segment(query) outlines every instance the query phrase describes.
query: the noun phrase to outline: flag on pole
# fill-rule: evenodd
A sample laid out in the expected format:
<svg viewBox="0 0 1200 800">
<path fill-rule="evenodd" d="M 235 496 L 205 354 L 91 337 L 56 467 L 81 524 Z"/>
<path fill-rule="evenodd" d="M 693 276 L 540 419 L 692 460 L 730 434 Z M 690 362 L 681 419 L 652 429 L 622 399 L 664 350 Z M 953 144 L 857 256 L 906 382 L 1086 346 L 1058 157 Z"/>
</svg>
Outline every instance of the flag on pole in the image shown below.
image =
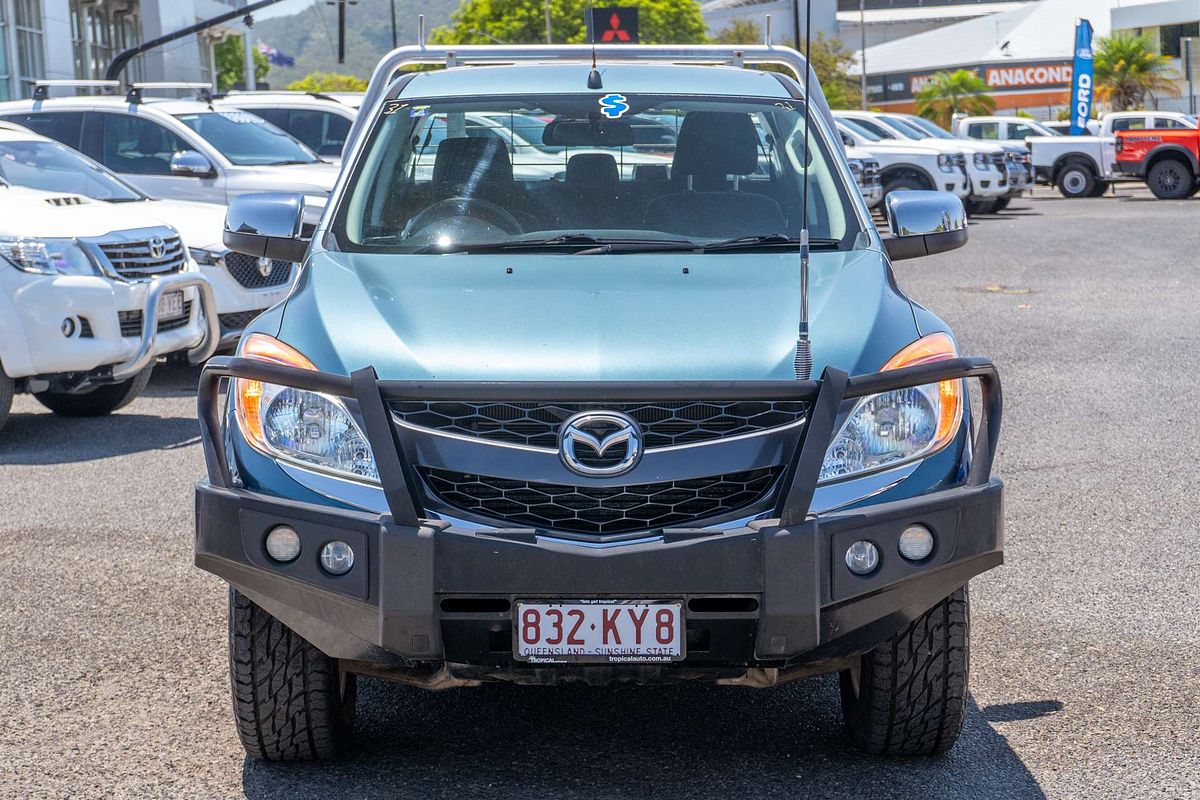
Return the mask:
<svg viewBox="0 0 1200 800">
<path fill-rule="evenodd" d="M 1094 86 L 1094 63 L 1092 47 L 1093 27 L 1088 19 L 1078 19 L 1076 28 L 1072 84 L 1071 111 L 1071 135 L 1084 135 L 1088 133 L 1087 124 L 1091 117 Z"/>
<path fill-rule="evenodd" d="M 264 42 L 257 42 L 257 48 L 259 52 L 266 56 L 270 64 L 285 67 L 292 67 L 296 64 L 294 58 L 283 53 L 277 49 Z"/>
</svg>

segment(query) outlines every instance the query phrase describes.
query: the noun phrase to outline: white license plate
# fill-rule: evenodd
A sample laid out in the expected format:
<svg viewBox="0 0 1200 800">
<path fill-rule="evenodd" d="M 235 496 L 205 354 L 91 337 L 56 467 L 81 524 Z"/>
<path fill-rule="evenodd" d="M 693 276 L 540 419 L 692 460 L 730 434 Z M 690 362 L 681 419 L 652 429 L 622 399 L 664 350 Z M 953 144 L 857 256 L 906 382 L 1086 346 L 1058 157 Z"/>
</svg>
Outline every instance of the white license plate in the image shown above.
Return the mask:
<svg viewBox="0 0 1200 800">
<path fill-rule="evenodd" d="M 157 309 L 159 320 L 168 320 L 184 316 L 184 297 L 183 292 L 179 291 L 174 292 L 168 292 L 159 296 Z"/>
<path fill-rule="evenodd" d="M 559 602 L 518 602 L 515 607 L 514 634 L 514 657 L 533 663 L 587 662 L 592 663 L 656 663 L 680 660 L 685 657 L 682 605 L 680 601 L 653 601 L 579 600 Z"/>
</svg>

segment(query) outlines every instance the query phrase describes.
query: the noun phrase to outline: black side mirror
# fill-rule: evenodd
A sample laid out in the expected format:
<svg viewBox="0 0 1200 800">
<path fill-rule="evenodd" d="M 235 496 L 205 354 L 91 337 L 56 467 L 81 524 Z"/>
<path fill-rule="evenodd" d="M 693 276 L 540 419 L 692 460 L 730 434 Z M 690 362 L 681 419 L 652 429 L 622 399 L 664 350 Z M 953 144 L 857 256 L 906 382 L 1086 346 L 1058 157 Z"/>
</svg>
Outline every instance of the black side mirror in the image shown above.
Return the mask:
<svg viewBox="0 0 1200 800">
<path fill-rule="evenodd" d="M 882 242 L 891 261 L 920 257 L 948 251 L 964 246 L 968 240 L 967 217 L 961 200 L 951 193 L 921 190 L 901 190 L 889 193 L 886 200 L 886 209 L 891 235 Z"/>
<path fill-rule="evenodd" d="M 223 241 L 226 246 L 237 252 L 257 257 L 264 257 L 292 262 L 302 262 L 309 246 L 309 240 L 303 238 L 304 195 L 288 193 L 254 193 L 234 197 L 228 206 Z"/>
</svg>

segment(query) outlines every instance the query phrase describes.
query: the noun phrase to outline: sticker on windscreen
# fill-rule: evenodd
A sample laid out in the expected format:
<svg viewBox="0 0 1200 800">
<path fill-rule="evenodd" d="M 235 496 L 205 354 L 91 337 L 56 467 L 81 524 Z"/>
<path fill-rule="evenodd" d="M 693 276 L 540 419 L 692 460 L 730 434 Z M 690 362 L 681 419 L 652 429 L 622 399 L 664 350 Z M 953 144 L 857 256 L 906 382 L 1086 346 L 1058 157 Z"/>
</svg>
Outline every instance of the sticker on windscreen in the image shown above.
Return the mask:
<svg viewBox="0 0 1200 800">
<path fill-rule="evenodd" d="M 415 105 L 410 109 L 409 116 L 411 118 L 418 118 L 426 116 L 430 110 L 430 105 Z"/>
<path fill-rule="evenodd" d="M 617 93 L 610 93 L 599 98 L 600 113 L 610 119 L 618 119 L 625 115 L 630 109 L 630 106 L 625 95 Z"/>
<path fill-rule="evenodd" d="M 402 109 L 407 107 L 410 103 L 394 100 L 384 102 L 381 113 L 384 115 L 391 115 Z"/>
</svg>

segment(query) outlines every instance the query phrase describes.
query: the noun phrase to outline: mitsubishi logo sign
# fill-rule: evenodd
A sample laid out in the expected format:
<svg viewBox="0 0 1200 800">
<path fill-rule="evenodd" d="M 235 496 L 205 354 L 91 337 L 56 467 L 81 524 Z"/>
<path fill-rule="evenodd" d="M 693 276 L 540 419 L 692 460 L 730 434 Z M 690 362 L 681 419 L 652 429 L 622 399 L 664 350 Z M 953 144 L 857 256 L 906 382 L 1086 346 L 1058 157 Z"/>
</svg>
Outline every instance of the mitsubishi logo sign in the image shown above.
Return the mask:
<svg viewBox="0 0 1200 800">
<path fill-rule="evenodd" d="M 589 37 L 592 42 L 614 44 L 636 44 L 639 40 L 638 7 L 607 7 L 605 8 L 593 8 L 587 18 Z"/>
</svg>

